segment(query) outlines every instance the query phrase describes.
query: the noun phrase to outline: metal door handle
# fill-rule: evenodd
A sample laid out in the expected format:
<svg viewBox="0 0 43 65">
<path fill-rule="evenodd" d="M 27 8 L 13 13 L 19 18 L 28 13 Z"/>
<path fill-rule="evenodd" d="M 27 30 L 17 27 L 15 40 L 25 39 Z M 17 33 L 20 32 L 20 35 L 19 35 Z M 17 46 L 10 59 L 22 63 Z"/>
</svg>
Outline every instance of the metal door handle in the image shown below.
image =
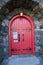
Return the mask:
<svg viewBox="0 0 43 65">
<path fill-rule="evenodd" d="M 18 34 L 18 41 L 20 41 L 20 34 Z"/>
<path fill-rule="evenodd" d="M 22 41 L 24 41 L 24 33 L 22 33 Z"/>
</svg>

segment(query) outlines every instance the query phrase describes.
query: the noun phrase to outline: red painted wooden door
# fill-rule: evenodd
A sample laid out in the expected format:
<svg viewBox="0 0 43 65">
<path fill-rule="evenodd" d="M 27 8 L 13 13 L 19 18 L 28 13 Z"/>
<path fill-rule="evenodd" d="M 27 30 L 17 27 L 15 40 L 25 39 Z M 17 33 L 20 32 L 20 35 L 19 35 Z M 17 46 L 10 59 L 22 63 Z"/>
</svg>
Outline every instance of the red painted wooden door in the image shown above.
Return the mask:
<svg viewBox="0 0 43 65">
<path fill-rule="evenodd" d="M 10 24 L 9 25 L 9 53 L 10 55 L 19 54 L 34 54 L 34 37 L 33 28 L 33 24 L 31 20 L 30 21 L 29 17 L 24 15 L 25 16 L 21 17 L 18 15 L 16 16 L 12 19 Z M 12 23 L 12 21 L 13 21 L 13 22 Z"/>
</svg>

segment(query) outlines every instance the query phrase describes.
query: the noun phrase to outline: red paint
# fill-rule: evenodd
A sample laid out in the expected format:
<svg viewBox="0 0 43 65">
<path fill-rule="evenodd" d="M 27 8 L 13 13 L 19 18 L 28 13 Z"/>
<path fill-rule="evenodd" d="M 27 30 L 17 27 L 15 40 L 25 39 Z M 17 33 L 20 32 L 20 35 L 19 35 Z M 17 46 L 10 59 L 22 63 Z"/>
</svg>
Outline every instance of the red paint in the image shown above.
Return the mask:
<svg viewBox="0 0 43 65">
<path fill-rule="evenodd" d="M 22 17 L 19 15 L 14 16 L 10 21 L 9 24 L 9 32 L 8 30 L 9 38 L 9 55 L 18 54 L 33 54 L 34 56 L 34 27 L 32 19 L 28 16 L 24 15 Z M 18 38 L 14 38 L 16 33 L 17 37 Z M 14 34 L 13 35 L 13 33 L 14 33 Z M 18 42 L 15 42 L 16 41 Z"/>
</svg>

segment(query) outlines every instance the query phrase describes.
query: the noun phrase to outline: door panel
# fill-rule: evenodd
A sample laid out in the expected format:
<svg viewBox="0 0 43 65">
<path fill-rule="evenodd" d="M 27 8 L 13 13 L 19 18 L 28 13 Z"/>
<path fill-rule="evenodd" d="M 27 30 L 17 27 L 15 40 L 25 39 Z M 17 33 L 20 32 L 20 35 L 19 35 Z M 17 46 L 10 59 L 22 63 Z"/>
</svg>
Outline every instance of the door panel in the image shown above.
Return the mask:
<svg viewBox="0 0 43 65">
<path fill-rule="evenodd" d="M 10 38 L 11 42 L 9 43 L 10 45 L 10 50 L 11 52 L 10 53 L 11 55 L 16 54 L 33 54 L 33 47 L 35 47 L 31 44 L 34 44 L 32 40 L 32 36 L 33 32 L 32 34 L 33 30 L 32 32 L 33 28 L 32 30 L 32 25 L 29 20 L 24 17 L 18 17 L 17 19 L 16 17 L 14 21 L 13 19 L 13 23 L 11 25 L 10 31 L 11 29 L 10 34 Z"/>
</svg>

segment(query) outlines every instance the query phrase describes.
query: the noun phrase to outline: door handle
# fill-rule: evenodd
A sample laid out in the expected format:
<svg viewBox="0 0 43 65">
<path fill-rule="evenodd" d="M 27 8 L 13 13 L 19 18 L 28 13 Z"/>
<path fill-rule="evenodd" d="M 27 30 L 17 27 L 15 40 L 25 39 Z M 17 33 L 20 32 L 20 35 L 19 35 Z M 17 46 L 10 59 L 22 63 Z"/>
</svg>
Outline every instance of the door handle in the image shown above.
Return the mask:
<svg viewBox="0 0 43 65">
<path fill-rule="evenodd" d="M 20 34 L 18 34 L 18 41 L 20 41 Z"/>
<path fill-rule="evenodd" d="M 22 41 L 24 41 L 24 33 L 22 33 Z"/>
</svg>

